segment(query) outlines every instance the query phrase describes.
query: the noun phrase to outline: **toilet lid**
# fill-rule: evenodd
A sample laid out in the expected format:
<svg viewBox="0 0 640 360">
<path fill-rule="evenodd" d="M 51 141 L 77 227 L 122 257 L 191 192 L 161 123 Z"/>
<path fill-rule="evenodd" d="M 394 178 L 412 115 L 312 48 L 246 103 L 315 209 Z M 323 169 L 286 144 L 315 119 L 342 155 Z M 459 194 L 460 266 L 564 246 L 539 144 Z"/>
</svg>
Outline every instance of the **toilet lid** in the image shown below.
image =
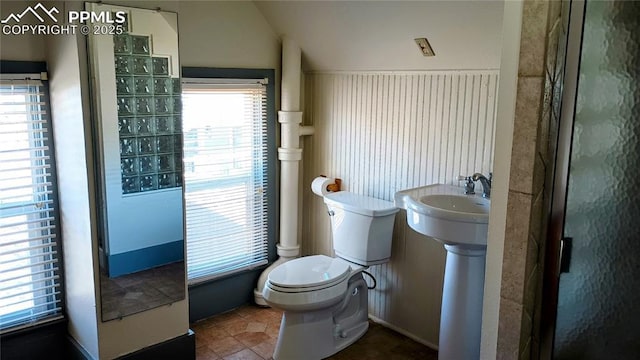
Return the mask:
<svg viewBox="0 0 640 360">
<path fill-rule="evenodd" d="M 268 278 L 269 282 L 279 287 L 294 288 L 301 288 L 314 287 L 341 281 L 347 277 L 351 270 L 349 263 L 342 259 L 338 258 L 333 258 L 322 255 L 313 255 L 292 260 L 278 266 L 269 274 Z"/>
<path fill-rule="evenodd" d="M 324 201 L 327 205 L 343 209 L 355 213 L 367 216 L 375 216 L 373 217 L 384 216 L 394 214 L 400 210 L 392 202 L 344 191 L 338 191 L 324 195 Z"/>
</svg>

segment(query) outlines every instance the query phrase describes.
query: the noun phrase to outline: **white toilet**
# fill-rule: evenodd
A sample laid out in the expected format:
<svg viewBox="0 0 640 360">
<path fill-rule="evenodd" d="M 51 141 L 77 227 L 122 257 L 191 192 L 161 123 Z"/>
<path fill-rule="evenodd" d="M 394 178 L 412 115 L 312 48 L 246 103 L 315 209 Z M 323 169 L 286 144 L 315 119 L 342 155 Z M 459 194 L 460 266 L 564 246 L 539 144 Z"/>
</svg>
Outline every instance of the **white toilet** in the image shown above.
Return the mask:
<svg viewBox="0 0 640 360">
<path fill-rule="evenodd" d="M 273 356 L 275 360 L 312 360 L 326 358 L 350 345 L 362 336 L 368 328 L 368 289 L 362 273 L 368 266 L 386 262 L 390 259 L 392 235 L 395 215 L 398 210 L 391 202 L 342 191 L 325 195 L 324 200 L 328 208 L 332 226 L 333 242 L 336 258 L 320 255 L 302 257 L 279 265 L 269 275 L 263 291 L 263 297 L 270 306 L 284 311 L 278 339 Z"/>
</svg>

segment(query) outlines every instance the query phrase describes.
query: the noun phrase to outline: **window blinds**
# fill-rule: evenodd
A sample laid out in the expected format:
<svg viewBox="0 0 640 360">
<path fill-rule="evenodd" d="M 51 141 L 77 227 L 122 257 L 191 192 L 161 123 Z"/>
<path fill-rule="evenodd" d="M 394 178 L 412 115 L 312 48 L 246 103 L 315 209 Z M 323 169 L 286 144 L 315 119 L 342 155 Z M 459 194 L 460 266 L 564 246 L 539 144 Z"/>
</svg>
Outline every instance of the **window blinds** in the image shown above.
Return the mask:
<svg viewBox="0 0 640 360">
<path fill-rule="evenodd" d="M 35 80 L 4 80 L 0 81 L 0 332 L 21 325 L 31 324 L 48 318 L 61 316 L 61 290 L 56 233 L 56 195 L 50 144 L 50 137 L 45 90 L 42 82 Z"/>
<path fill-rule="evenodd" d="M 191 284 L 267 264 L 267 139 L 266 86 L 259 81 L 218 81 L 214 79 L 186 79 L 183 84 L 184 190 L 188 280 Z"/>
</svg>

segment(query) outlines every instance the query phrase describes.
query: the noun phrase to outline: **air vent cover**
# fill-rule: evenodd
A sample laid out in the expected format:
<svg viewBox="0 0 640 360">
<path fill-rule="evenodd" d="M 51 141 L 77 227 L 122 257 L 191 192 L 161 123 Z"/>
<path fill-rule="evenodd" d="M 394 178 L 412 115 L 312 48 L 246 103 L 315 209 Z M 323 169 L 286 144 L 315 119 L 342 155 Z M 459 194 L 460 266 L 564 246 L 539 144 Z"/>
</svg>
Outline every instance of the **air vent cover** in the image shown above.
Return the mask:
<svg viewBox="0 0 640 360">
<path fill-rule="evenodd" d="M 424 56 L 435 56 L 435 54 L 427 39 L 423 37 L 424 38 L 416 38 L 415 41 L 419 47 Z"/>
</svg>

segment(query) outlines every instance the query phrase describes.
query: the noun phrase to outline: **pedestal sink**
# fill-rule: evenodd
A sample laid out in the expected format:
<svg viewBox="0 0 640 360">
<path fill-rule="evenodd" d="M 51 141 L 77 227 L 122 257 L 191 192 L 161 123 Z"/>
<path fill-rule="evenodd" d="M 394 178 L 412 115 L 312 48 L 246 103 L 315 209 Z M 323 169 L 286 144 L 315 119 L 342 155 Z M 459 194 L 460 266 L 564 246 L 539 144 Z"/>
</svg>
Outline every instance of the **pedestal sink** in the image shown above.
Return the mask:
<svg viewBox="0 0 640 360">
<path fill-rule="evenodd" d="M 447 253 L 444 280 L 439 339 L 439 359 L 445 360 L 454 359 L 479 359 L 483 290 L 490 200 L 478 195 L 465 195 L 462 187 L 438 184 L 401 191 L 395 194 L 395 206 L 407 210 L 407 221 L 410 227 L 418 232 L 444 244 Z"/>
</svg>

